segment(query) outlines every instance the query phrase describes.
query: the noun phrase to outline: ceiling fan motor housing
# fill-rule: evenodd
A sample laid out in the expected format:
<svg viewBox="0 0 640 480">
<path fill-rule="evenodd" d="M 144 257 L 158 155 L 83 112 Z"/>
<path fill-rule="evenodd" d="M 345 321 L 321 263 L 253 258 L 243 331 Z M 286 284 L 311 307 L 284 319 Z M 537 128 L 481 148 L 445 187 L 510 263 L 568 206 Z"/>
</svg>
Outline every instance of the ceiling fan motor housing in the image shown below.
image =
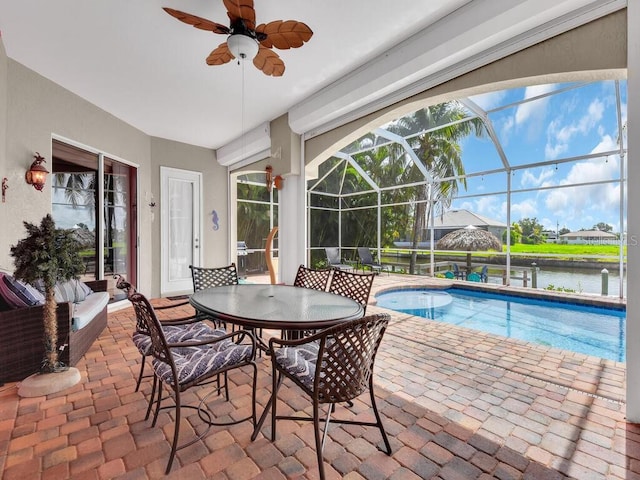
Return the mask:
<svg viewBox="0 0 640 480">
<path fill-rule="evenodd" d="M 227 45 L 233 56 L 239 59 L 253 59 L 258 52 L 259 48 L 257 41 L 248 35 L 238 33 L 230 34 L 227 40 Z"/>
</svg>

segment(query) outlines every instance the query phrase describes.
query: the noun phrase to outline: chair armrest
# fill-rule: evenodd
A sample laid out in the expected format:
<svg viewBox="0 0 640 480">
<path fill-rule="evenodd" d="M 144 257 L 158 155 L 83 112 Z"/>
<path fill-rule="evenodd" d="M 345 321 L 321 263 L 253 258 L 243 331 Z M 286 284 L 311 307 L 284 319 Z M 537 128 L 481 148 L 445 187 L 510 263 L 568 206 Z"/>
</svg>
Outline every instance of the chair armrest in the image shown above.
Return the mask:
<svg viewBox="0 0 640 480">
<path fill-rule="evenodd" d="M 179 325 L 183 325 L 197 322 L 203 320 L 201 316 L 195 315 L 190 316 L 176 318 L 159 320 L 161 325 L 164 326 Z"/>
<path fill-rule="evenodd" d="M 294 339 L 290 340 L 274 337 L 269 338 L 269 351 L 273 351 L 274 344 L 277 344 L 279 346 L 297 346 L 302 345 L 313 342 L 319 339 L 325 335 L 324 330 L 320 330 L 312 335 L 304 337 L 299 339 Z"/>
<path fill-rule="evenodd" d="M 183 342 L 175 343 L 169 343 L 166 345 L 170 348 L 177 348 L 186 347 L 201 346 L 211 344 L 215 344 L 234 337 L 241 337 L 237 343 L 241 342 L 247 336 L 251 341 L 253 352 L 256 348 L 256 343 L 255 336 L 250 331 L 246 330 L 237 330 L 239 331 L 232 332 L 214 339 L 204 340 L 200 341 L 196 340 L 191 340 Z"/>
<path fill-rule="evenodd" d="M 182 301 L 170 305 L 156 306 L 154 304 L 154 310 L 164 310 L 173 308 L 186 305 L 189 305 L 189 299 Z"/>
</svg>

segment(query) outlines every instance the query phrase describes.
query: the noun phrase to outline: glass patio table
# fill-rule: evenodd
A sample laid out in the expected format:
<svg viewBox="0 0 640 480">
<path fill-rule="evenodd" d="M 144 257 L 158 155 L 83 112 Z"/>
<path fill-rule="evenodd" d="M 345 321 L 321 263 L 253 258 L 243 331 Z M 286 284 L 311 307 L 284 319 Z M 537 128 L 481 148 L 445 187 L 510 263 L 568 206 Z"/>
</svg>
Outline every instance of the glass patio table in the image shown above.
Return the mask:
<svg viewBox="0 0 640 480">
<path fill-rule="evenodd" d="M 198 310 L 222 321 L 254 329 L 278 329 L 293 335 L 297 332 L 326 328 L 341 322 L 362 317 L 364 313 L 361 305 L 349 298 L 327 292 L 293 286 L 265 284 L 243 284 L 237 285 L 214 287 L 198 291 L 190 296 L 190 304 Z"/>
<path fill-rule="evenodd" d="M 364 313 L 362 306 L 352 299 L 332 293 L 299 287 L 267 284 L 242 284 L 237 285 L 213 287 L 198 291 L 191 295 L 190 302 L 193 307 L 217 319 L 252 329 L 281 329 L 284 335 L 294 337 L 302 331 L 326 328 L 344 321 L 360 318 Z M 252 435 L 252 441 L 256 438 L 271 407 L 271 400 L 268 401 Z M 268 350 L 266 344 L 258 337 L 260 348 Z"/>
</svg>

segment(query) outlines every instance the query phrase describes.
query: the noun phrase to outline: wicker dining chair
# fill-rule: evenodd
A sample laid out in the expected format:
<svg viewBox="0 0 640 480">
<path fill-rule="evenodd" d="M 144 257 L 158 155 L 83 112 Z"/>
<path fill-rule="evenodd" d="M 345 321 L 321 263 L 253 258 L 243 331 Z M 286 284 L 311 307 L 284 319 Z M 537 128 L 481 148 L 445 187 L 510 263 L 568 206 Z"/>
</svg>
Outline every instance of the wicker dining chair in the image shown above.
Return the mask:
<svg viewBox="0 0 640 480">
<path fill-rule="evenodd" d="M 366 309 L 375 275 L 375 273 L 361 273 L 349 272 L 341 270 L 333 270 L 328 290 L 329 292 L 344 296 L 352 299 L 359 303 L 363 308 L 363 312 L 366 313 Z"/>
<path fill-rule="evenodd" d="M 191 271 L 194 291 L 195 292 L 208 288 L 221 286 L 236 285 L 240 284 L 235 263 L 228 264 L 230 265 L 219 267 L 197 267 L 191 264 L 189 267 Z M 198 314 L 213 321 L 218 327 L 226 327 L 226 324 L 218 319 L 212 318 L 205 315 L 199 311 Z"/>
<path fill-rule="evenodd" d="M 151 348 L 152 364 L 158 385 L 155 401 L 156 406 L 152 424 L 154 428 L 161 408 L 175 408 L 175 428 L 165 475 L 169 473 L 177 450 L 193 444 L 203 438 L 212 425 L 232 425 L 251 420 L 254 430 L 256 426 L 256 391 L 257 369 L 255 362 L 256 346 L 255 337 L 249 332 L 243 331 L 229 333 L 215 339 L 203 340 L 190 340 L 182 342 L 170 342 L 165 335 L 164 328 L 159 321 L 152 306 L 144 295 L 135 292 L 129 299 L 134 306 L 137 322 L 146 325 L 151 339 Z M 252 399 L 251 414 L 225 422 L 215 422 L 211 412 L 205 408 L 209 397 L 215 390 L 201 396 L 198 405 L 182 405 L 181 393 L 193 387 L 211 384 L 218 377 L 233 369 L 241 368 L 250 365 L 252 369 Z M 200 419 L 208 426 L 195 436 L 197 437 L 178 447 L 182 408 L 191 408 L 196 410 Z M 173 405 L 162 406 L 163 394 L 163 384 L 169 388 L 173 397 Z"/>
<path fill-rule="evenodd" d="M 389 314 L 383 313 L 345 322 L 323 330 L 311 336 L 296 340 L 287 340 L 274 337 L 270 339 L 269 345 L 272 367 L 272 395 L 271 399 L 272 417 L 271 440 L 276 441 L 276 426 L 278 420 L 300 420 L 313 421 L 314 427 L 317 460 L 321 479 L 325 478 L 324 466 L 322 454 L 331 416 L 338 403 L 348 403 L 368 390 L 376 422 L 341 419 L 333 419 L 333 423 L 378 427 L 388 455 L 392 452 L 376 403 L 374 391 L 373 372 L 376 353 L 381 342 L 390 318 Z M 277 415 L 277 395 L 284 377 L 289 378 L 312 400 L 312 416 L 303 414 L 282 416 Z M 320 418 L 320 407 L 326 403 L 326 418 Z M 324 429 L 321 439 L 320 432 L 320 421 L 324 422 Z"/>
<path fill-rule="evenodd" d="M 196 267 L 190 264 L 193 282 L 194 292 L 207 288 L 222 286 L 236 285 L 240 284 L 235 263 L 221 267 Z M 211 321 L 221 328 L 226 328 L 226 323 L 217 318 L 213 318 L 201 312 L 196 312 L 201 318 L 205 318 Z M 258 336 L 262 338 L 262 329 L 253 329 L 245 326 L 242 330 L 249 330 Z M 235 330 L 237 326 L 233 325 L 230 329 Z"/>
<path fill-rule="evenodd" d="M 235 263 L 228 264 L 230 265 L 219 267 L 198 267 L 191 265 L 188 267 L 191 269 L 194 291 L 198 291 L 207 288 L 219 286 L 234 285 L 240 284 Z"/>
<path fill-rule="evenodd" d="M 172 343 L 178 343 L 193 339 L 210 340 L 224 336 L 227 332 L 222 329 L 216 329 L 201 320 L 198 315 L 174 317 L 161 321 L 163 331 L 168 341 Z M 151 350 L 151 340 L 146 323 L 137 318 L 135 330 L 133 334 L 133 342 L 142 356 L 140 369 L 135 391 L 139 390 L 142 379 L 145 378 L 144 374 L 146 362 Z M 116 287 L 123 290 L 129 300 L 137 292 L 135 287 L 120 274 L 117 278 Z M 155 392 L 157 388 L 155 377 L 153 384 L 145 419 L 149 417 Z M 154 311 L 166 310 L 182 306 L 184 302 L 175 304 L 159 306 L 154 306 Z M 230 400 L 226 378 L 223 384 L 218 377 L 218 386 L 219 390 L 224 387 L 226 400 Z"/>
<path fill-rule="evenodd" d="M 331 269 L 315 269 L 306 267 L 303 265 L 299 265 L 294 281 L 293 286 L 317 290 L 326 291 L 328 286 L 331 274 Z"/>
</svg>

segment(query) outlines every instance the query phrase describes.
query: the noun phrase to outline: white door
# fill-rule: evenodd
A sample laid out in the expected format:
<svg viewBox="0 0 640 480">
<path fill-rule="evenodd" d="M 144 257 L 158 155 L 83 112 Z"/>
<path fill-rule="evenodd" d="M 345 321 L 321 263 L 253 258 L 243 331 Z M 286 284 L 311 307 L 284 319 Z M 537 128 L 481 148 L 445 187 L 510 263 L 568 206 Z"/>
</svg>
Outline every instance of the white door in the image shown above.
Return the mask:
<svg viewBox="0 0 640 480">
<path fill-rule="evenodd" d="M 161 192 L 160 196 L 161 216 L 161 295 L 191 292 L 193 288 L 190 265 L 200 266 L 201 262 L 201 247 L 200 243 L 201 235 L 201 191 L 202 177 L 201 173 L 165 167 L 161 167 Z"/>
</svg>

